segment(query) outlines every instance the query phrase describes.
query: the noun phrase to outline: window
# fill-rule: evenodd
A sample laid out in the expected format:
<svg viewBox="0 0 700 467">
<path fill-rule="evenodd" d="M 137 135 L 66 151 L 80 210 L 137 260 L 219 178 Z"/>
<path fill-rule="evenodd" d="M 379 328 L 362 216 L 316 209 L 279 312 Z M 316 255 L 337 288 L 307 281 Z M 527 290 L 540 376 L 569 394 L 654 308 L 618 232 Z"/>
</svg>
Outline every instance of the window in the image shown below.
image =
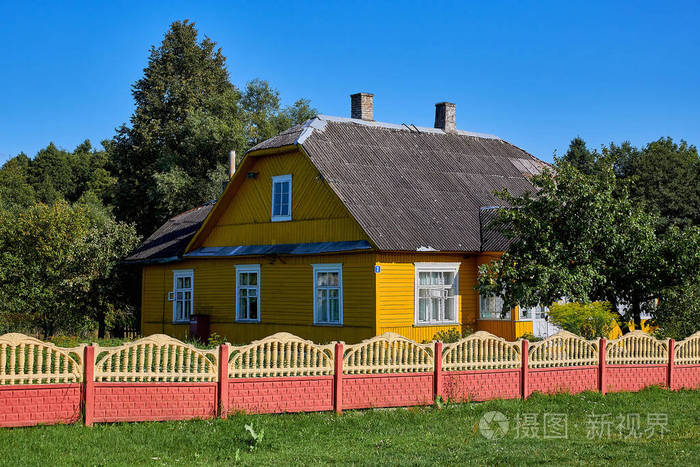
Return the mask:
<svg viewBox="0 0 700 467">
<path fill-rule="evenodd" d="M 457 324 L 458 269 L 460 263 L 415 263 L 415 325 L 450 324 Z"/>
<path fill-rule="evenodd" d="M 503 314 L 503 308 L 504 302 L 502 297 L 491 295 L 480 295 L 480 318 L 483 320 L 511 320 L 511 315 L 510 310 L 507 310 L 505 314 Z"/>
<path fill-rule="evenodd" d="M 292 183 L 292 178 L 291 173 L 287 175 L 284 175 L 272 177 L 272 214 L 271 219 L 273 222 L 278 221 L 287 221 L 291 220 Z"/>
<path fill-rule="evenodd" d="M 260 322 L 260 265 L 236 265 L 236 321 L 251 322 Z"/>
<path fill-rule="evenodd" d="M 173 290 L 169 295 L 169 300 L 173 302 L 173 322 L 187 322 L 192 314 L 193 304 L 193 270 L 175 270 L 173 273 Z"/>
<path fill-rule="evenodd" d="M 314 324 L 329 325 L 343 325 L 343 319 L 342 269 L 342 264 L 314 264 L 313 269 L 314 291 Z"/>
<path fill-rule="evenodd" d="M 546 314 L 549 308 L 538 305 L 534 307 L 526 308 L 521 306 L 519 307 L 520 313 L 520 321 L 524 320 L 541 319 L 546 319 Z"/>
</svg>

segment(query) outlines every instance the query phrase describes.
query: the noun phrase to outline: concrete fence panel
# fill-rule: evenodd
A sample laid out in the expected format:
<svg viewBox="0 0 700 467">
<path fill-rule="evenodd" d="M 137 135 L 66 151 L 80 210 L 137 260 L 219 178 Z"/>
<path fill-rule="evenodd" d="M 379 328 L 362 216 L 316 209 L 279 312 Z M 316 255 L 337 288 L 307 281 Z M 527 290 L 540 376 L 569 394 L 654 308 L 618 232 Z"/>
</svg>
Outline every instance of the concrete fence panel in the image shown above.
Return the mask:
<svg viewBox="0 0 700 467">
<path fill-rule="evenodd" d="M 73 348 L 62 348 L 19 333 L 11 333 L 0 336 L 0 426 L 26 426 L 39 424 L 70 423 L 79 420 L 82 407 L 83 352 L 84 345 Z"/>
</svg>

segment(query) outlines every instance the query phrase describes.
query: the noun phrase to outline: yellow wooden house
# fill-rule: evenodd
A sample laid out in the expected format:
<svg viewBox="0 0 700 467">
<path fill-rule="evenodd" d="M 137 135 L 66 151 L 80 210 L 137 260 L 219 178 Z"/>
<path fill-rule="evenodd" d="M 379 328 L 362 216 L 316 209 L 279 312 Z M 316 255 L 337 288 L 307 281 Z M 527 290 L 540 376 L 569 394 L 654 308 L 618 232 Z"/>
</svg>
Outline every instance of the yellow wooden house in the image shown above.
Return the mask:
<svg viewBox="0 0 700 467">
<path fill-rule="evenodd" d="M 176 216 L 155 232 L 128 260 L 142 264 L 141 332 L 146 335 L 158 332 L 184 338 L 192 314 L 209 316 L 211 330 L 236 343 L 248 342 L 283 330 L 321 343 L 339 339 L 351 343 L 389 331 L 420 341 L 429 340 L 440 330 L 457 329 L 486 330 L 510 340 L 537 329 L 537 312 L 516 309 L 503 317 L 498 297 L 480 297 L 474 289 L 478 266 L 500 254 L 505 240 L 486 229 L 484 220 L 498 203 L 493 191 L 505 188 L 516 194 L 533 189 L 528 178 L 542 170 L 547 164 L 497 137 L 457 130 L 453 103 L 436 104 L 435 129 L 374 122 L 371 93 L 352 95 L 352 118 L 318 116 L 260 144 L 248 151 L 217 202 Z"/>
</svg>

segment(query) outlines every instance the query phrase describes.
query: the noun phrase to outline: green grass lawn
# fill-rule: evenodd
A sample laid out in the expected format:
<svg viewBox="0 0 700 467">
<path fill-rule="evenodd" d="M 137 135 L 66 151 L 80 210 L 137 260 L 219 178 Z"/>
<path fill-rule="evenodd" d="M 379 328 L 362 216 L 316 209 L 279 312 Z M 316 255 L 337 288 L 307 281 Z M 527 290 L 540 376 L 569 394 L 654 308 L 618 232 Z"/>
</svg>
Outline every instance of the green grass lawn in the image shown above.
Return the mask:
<svg viewBox="0 0 700 467">
<path fill-rule="evenodd" d="M 320 463 L 363 464 L 441 464 L 456 463 L 497 464 L 578 464 L 583 463 L 697 465 L 700 461 L 700 391 L 670 392 L 656 387 L 637 393 L 561 395 L 553 396 L 536 395 L 525 401 L 516 400 L 447 405 L 441 409 L 429 407 L 408 409 L 349 411 L 339 417 L 330 413 L 274 415 L 235 415 L 226 420 L 98 425 L 90 429 L 79 425 L 0 429 L 0 461 L 3 465 L 74 464 L 84 465 L 127 464 L 243 464 L 312 465 Z M 489 411 L 499 411 L 509 419 L 509 430 L 502 439 L 489 440 L 482 435 L 478 425 L 481 417 Z M 566 414 L 568 418 L 568 439 L 543 439 L 544 413 Z M 641 438 L 618 433 L 619 415 L 627 420 L 626 414 L 639 414 Z M 649 427 L 648 413 L 667 415 L 667 424 L 662 418 L 651 433 L 641 433 Z M 264 430 L 263 438 L 253 451 L 251 437 L 245 428 L 250 423 L 256 431 Z M 610 427 L 610 437 L 606 432 L 589 440 L 589 430 Z M 563 434 L 551 422 L 554 416 L 550 415 L 547 422 L 550 436 Z M 592 414 L 610 414 L 611 424 L 592 418 Z M 619 428 L 637 428 L 634 415 Z M 522 424 L 519 431 L 515 426 L 519 413 Z M 522 437 L 527 432 L 536 435 L 535 439 Z M 535 421 L 530 414 L 538 414 Z M 661 436 L 661 428 L 668 430 Z"/>
</svg>

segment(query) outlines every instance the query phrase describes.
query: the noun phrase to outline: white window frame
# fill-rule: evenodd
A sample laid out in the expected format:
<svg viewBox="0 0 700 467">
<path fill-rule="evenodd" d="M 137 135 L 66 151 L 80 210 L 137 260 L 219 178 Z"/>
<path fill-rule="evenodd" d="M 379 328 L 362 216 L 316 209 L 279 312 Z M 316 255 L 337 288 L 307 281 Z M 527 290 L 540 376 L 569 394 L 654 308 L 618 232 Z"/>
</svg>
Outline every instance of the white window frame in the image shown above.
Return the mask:
<svg viewBox="0 0 700 467">
<path fill-rule="evenodd" d="M 519 307 L 520 310 L 519 315 L 519 321 L 526 321 L 539 320 L 546 319 L 541 316 L 543 315 L 547 316 L 549 308 L 541 305 L 537 305 L 539 306 L 528 308 L 531 312 L 528 317 L 523 317 L 522 308 L 523 307 Z"/>
<path fill-rule="evenodd" d="M 502 316 L 500 311 L 495 310 L 495 302 L 493 313 L 489 309 L 489 313 L 485 318 L 482 309 L 482 298 L 486 296 L 480 294 L 478 298 L 479 298 L 479 320 L 484 321 L 511 321 L 512 315 L 513 310 L 509 310 L 504 318 Z M 494 295 L 489 295 L 488 298 L 494 298 Z"/>
<path fill-rule="evenodd" d="M 342 263 L 324 263 L 322 264 L 312 264 L 313 270 L 313 319 L 314 325 L 327 326 L 343 326 L 343 286 Z M 337 272 L 338 274 L 339 304 L 339 322 L 324 322 L 319 320 L 319 315 L 317 295 L 319 288 L 316 274 L 320 272 Z M 322 287 L 326 289 L 331 287 Z"/>
<path fill-rule="evenodd" d="M 190 318 L 194 313 L 193 297 L 194 297 L 194 269 L 186 269 L 184 270 L 173 270 L 173 285 L 172 290 L 168 295 L 168 300 L 173 303 L 172 316 L 172 323 L 189 323 Z M 190 315 L 185 319 L 177 319 L 176 315 L 177 311 L 177 293 L 190 291 Z M 191 287 L 179 289 L 177 287 L 177 278 L 190 278 Z"/>
<path fill-rule="evenodd" d="M 261 287 L 261 273 L 260 264 L 243 264 L 241 265 L 235 265 L 236 272 L 235 274 L 236 278 L 235 283 L 236 290 L 235 319 L 236 322 L 252 323 L 259 323 L 261 320 L 261 299 L 260 295 Z M 241 283 L 240 282 L 240 273 L 256 273 L 257 277 L 256 286 L 244 286 L 248 289 L 256 289 L 257 297 L 257 319 L 242 318 L 239 313 Z"/>
<path fill-rule="evenodd" d="M 292 217 L 292 176 L 290 173 L 285 175 L 275 176 L 272 177 L 272 185 L 271 192 L 272 190 L 271 205 L 271 221 L 274 222 L 287 221 L 291 221 Z M 287 215 L 274 215 L 275 203 L 275 183 L 283 183 L 288 181 L 289 185 L 289 189 L 287 201 L 289 210 Z"/>
<path fill-rule="evenodd" d="M 454 325 L 459 323 L 459 270 L 461 263 L 431 262 L 416 262 L 414 265 L 415 274 L 414 281 L 414 326 Z M 420 272 L 434 272 L 432 271 L 445 272 L 450 272 L 454 273 L 454 282 L 452 287 L 454 290 L 454 301 L 453 320 L 439 320 L 419 321 L 419 276 Z"/>
<path fill-rule="evenodd" d="M 518 321 L 532 321 L 534 313 L 529 313 L 528 317 L 523 312 L 524 310 L 528 310 L 532 311 L 534 309 L 530 308 L 526 308 L 521 305 L 518 305 Z"/>
</svg>

